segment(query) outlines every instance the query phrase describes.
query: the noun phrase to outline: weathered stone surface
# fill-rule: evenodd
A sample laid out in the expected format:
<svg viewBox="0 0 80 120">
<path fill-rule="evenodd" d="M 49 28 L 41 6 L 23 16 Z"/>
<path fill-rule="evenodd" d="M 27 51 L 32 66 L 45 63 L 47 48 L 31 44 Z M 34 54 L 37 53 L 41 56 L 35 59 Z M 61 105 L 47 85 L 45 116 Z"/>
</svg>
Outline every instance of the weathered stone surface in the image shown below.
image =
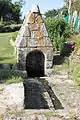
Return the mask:
<svg viewBox="0 0 80 120">
<path fill-rule="evenodd" d="M 36 47 L 37 45 L 37 41 L 34 39 L 32 39 L 28 41 L 28 46 L 31 47 Z"/>
<path fill-rule="evenodd" d="M 43 23 L 41 24 L 40 25 L 40 31 L 43 32 L 45 37 L 48 37 L 48 33 L 46 27 L 44 23 Z"/>
<path fill-rule="evenodd" d="M 47 51 L 47 59 L 49 60 L 53 60 L 53 52 L 52 54 L 50 50 L 48 53 Z"/>
<path fill-rule="evenodd" d="M 35 14 L 35 20 L 38 24 L 43 23 L 43 20 L 41 14 Z"/>
<path fill-rule="evenodd" d="M 53 61 L 52 60 L 50 61 L 45 62 L 47 63 L 46 66 L 46 68 L 49 68 L 47 69 L 52 68 L 53 64 Z"/>
<path fill-rule="evenodd" d="M 19 36 L 24 37 L 30 37 L 30 33 L 27 23 L 24 27 L 23 24 L 19 32 Z"/>
<path fill-rule="evenodd" d="M 40 50 L 47 55 L 48 52 L 51 52 L 52 55 L 53 52 L 53 48 L 50 46 L 46 47 L 48 46 L 44 47 L 42 46 L 38 46 L 37 49 Z"/>
<path fill-rule="evenodd" d="M 43 36 L 44 38 L 44 32 L 38 31 L 31 31 L 31 38 L 33 39 L 37 39 L 38 40 L 42 38 Z"/>
<path fill-rule="evenodd" d="M 16 44 L 15 42 L 16 46 L 16 47 L 20 48 L 24 48 L 27 47 L 27 43 L 29 38 L 27 37 L 22 37 L 18 35 L 16 39 Z"/>
<path fill-rule="evenodd" d="M 50 47 L 51 46 L 52 47 L 53 46 L 50 40 L 51 39 L 47 37 L 43 38 L 45 39 L 45 45 L 46 47 Z"/>
<path fill-rule="evenodd" d="M 19 63 L 26 62 L 27 50 L 27 48 L 23 49 L 25 48 L 18 48 L 18 53 L 17 51 L 18 57 L 18 61 Z"/>
<path fill-rule="evenodd" d="M 38 80 L 38 79 L 29 78 L 25 80 L 24 83 L 24 96 L 25 96 L 24 100 L 24 104 L 25 108 L 30 109 L 37 109 L 46 108 L 44 109 L 48 108 L 47 102 L 45 100 L 43 94 L 44 89 L 44 85 L 39 81 Z"/>
<path fill-rule="evenodd" d="M 40 30 L 40 25 L 37 23 L 33 23 L 35 24 L 29 24 L 29 27 L 30 31 L 35 31 Z"/>
<path fill-rule="evenodd" d="M 48 33 L 45 25 L 43 21 L 42 17 L 40 13 L 39 7 L 38 6 L 34 6 L 31 11 L 30 11 L 25 19 L 21 28 L 15 42 L 15 46 L 17 47 L 17 56 L 19 64 L 25 63 L 27 54 L 32 51 L 34 52 L 34 50 L 43 52 L 43 53 L 45 57 L 45 62 L 53 59 L 53 46 L 49 37 L 48 38 Z M 52 62 L 47 63 L 50 64 L 49 66 L 51 66 L 51 63 Z M 28 50 L 23 50 L 22 48 L 26 49 L 25 48 Z"/>
<path fill-rule="evenodd" d="M 35 18 L 34 13 L 30 12 L 27 19 L 27 23 L 34 23 L 35 22 Z"/>
</svg>

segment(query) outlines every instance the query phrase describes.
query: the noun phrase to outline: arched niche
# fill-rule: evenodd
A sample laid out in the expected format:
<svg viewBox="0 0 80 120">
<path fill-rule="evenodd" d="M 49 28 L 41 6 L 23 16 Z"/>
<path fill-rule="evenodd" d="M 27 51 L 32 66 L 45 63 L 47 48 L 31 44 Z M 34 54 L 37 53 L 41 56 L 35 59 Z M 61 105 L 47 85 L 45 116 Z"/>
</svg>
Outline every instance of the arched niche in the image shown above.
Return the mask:
<svg viewBox="0 0 80 120">
<path fill-rule="evenodd" d="M 26 61 L 26 70 L 29 78 L 30 77 L 43 77 L 44 75 L 45 61 L 45 57 L 42 51 L 40 50 L 35 50 L 33 51 L 32 51 L 27 54 Z"/>
</svg>

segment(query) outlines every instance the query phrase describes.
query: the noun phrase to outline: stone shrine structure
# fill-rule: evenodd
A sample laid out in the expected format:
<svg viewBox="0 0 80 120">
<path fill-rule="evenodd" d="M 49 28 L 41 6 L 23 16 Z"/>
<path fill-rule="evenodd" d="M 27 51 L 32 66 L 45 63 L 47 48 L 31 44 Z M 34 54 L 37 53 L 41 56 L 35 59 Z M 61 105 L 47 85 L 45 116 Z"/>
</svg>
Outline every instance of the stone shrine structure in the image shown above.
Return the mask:
<svg viewBox="0 0 80 120">
<path fill-rule="evenodd" d="M 15 42 L 15 46 L 17 50 L 17 58 L 18 62 L 21 67 L 21 68 L 25 70 L 25 69 L 29 70 L 28 72 L 34 71 L 33 69 L 35 69 L 35 72 L 38 70 L 42 71 L 40 72 L 45 72 L 45 69 L 50 68 L 52 67 L 53 63 L 53 46 L 49 37 L 48 38 L 48 33 L 43 20 L 41 15 L 40 10 L 38 5 L 35 5 L 32 9 L 27 15 L 20 30 Z"/>
</svg>

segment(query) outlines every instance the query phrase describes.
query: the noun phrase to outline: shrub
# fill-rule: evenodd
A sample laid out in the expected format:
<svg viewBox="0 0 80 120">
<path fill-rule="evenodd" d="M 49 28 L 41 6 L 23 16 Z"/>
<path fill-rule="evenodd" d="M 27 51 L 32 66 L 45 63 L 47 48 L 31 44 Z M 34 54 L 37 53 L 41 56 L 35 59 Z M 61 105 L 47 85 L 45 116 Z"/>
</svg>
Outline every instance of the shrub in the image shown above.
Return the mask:
<svg viewBox="0 0 80 120">
<path fill-rule="evenodd" d="M 6 21 L 8 22 L 4 21 L 0 23 L 3 24 L 5 26 L 13 24 L 17 24 L 18 23 L 12 20 L 11 20 Z"/>
<path fill-rule="evenodd" d="M 48 32 L 49 36 L 51 39 L 53 43 L 55 48 L 58 50 L 60 50 L 61 43 L 67 41 L 68 39 L 71 35 L 71 33 L 72 35 L 74 31 L 73 30 L 70 24 L 66 23 L 66 21 L 62 18 L 58 16 L 59 17 L 49 18 L 45 19 L 44 21 L 46 25 Z"/>
<path fill-rule="evenodd" d="M 7 32 L 14 32 L 19 30 L 21 26 L 21 24 L 14 24 L 5 26 L 4 24 L 0 24 L 0 33 Z"/>
<path fill-rule="evenodd" d="M 5 81 L 7 82 L 4 83 L 8 84 L 17 83 L 23 82 L 23 78 L 19 77 L 17 77 L 11 76 L 13 77 Z"/>
<path fill-rule="evenodd" d="M 5 81 L 6 84 L 17 83 L 22 82 L 25 77 L 26 79 L 26 73 L 22 72 L 24 71 L 19 71 L 15 70 L 17 71 L 11 70 L 6 70 L 2 69 L 4 70 L 0 70 L 0 80 L 3 80 L 3 84 Z"/>
</svg>

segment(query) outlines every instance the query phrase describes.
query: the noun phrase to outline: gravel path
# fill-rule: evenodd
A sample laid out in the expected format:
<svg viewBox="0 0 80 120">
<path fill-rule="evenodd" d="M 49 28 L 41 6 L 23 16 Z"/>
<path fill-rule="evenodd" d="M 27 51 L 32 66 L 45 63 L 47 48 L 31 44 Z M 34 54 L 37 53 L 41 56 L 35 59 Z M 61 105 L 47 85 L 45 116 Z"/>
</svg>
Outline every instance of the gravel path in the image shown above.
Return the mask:
<svg viewBox="0 0 80 120">
<path fill-rule="evenodd" d="M 43 84 L 45 88 L 44 94 L 45 98 L 48 103 L 50 109 L 44 110 L 45 109 L 35 110 L 24 110 L 23 107 L 24 93 L 23 84 L 21 83 L 18 84 L 4 85 L 1 84 L 0 87 L 0 114 L 3 114 L 4 118 L 4 120 L 13 120 L 11 119 L 17 120 L 15 119 L 22 120 L 80 120 L 80 90 L 74 83 L 72 79 L 70 79 L 67 73 L 67 72 L 60 71 L 59 73 L 53 75 L 52 73 L 49 77 L 41 78 L 40 80 Z M 63 108 L 60 107 L 62 106 Z"/>
</svg>

